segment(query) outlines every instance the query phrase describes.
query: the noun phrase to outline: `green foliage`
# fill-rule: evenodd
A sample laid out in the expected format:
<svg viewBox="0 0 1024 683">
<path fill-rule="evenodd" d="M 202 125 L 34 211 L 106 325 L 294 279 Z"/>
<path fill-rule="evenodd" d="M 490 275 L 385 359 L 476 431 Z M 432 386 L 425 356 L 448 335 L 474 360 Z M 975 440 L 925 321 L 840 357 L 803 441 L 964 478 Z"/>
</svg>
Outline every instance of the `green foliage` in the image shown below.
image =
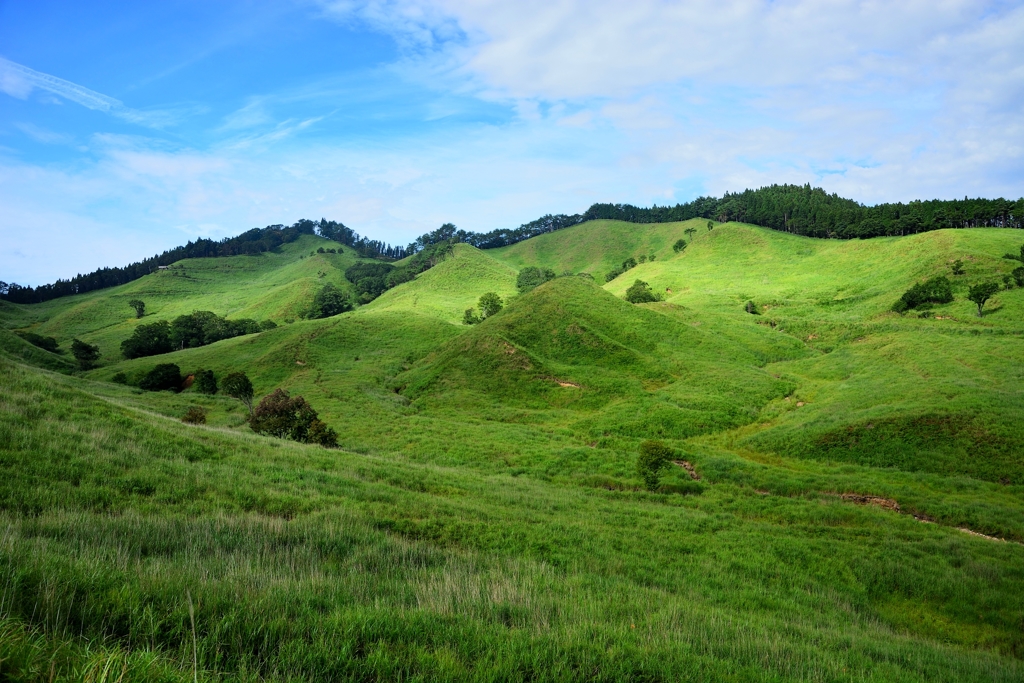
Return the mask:
<svg viewBox="0 0 1024 683">
<path fill-rule="evenodd" d="M 136 313 L 136 318 L 141 318 L 144 316 L 145 308 L 145 303 L 140 299 L 135 298 L 128 301 L 128 305 L 134 309 Z"/>
<path fill-rule="evenodd" d="M 479 324 L 482 320 L 480 316 L 476 314 L 476 308 L 470 308 L 465 310 L 462 322 L 466 325 L 472 325 Z"/>
<path fill-rule="evenodd" d="M 496 314 L 502 310 L 503 306 L 503 302 L 500 296 L 494 292 L 487 292 L 480 297 L 478 304 L 481 314 L 481 319 L 486 319 Z"/>
<path fill-rule="evenodd" d="M 1015 282 L 1018 287 L 1024 287 L 1024 266 L 1021 266 L 1014 269 L 1011 274 Z"/>
<path fill-rule="evenodd" d="M 125 372 L 121 371 L 116 373 L 111 377 L 111 382 L 122 385 L 128 385 L 128 377 Z"/>
<path fill-rule="evenodd" d="M 753 301 L 747 301 L 743 309 L 749 314 L 755 315 L 759 315 L 760 313 L 756 305 Z"/>
<path fill-rule="evenodd" d="M 952 283 L 944 276 L 936 276 L 922 283 L 917 283 L 904 293 L 898 301 L 892 305 L 892 310 L 901 313 L 914 308 L 919 308 L 927 304 L 942 304 L 952 302 L 953 298 Z"/>
<path fill-rule="evenodd" d="M 388 289 L 387 276 L 396 268 L 389 263 L 375 262 L 360 262 L 346 269 L 345 277 L 354 284 L 356 292 L 361 303 L 368 303 Z"/>
<path fill-rule="evenodd" d="M 52 337 L 46 337 L 32 332 L 24 331 L 16 331 L 15 334 L 31 344 L 46 351 L 53 353 L 59 353 L 59 344 L 56 338 Z"/>
<path fill-rule="evenodd" d="M 999 285 L 994 282 L 984 282 L 969 287 L 968 299 L 977 305 L 977 313 L 978 317 L 982 317 L 983 313 L 983 306 L 993 295 L 999 291 Z"/>
<path fill-rule="evenodd" d="M 627 290 L 625 296 L 626 300 L 633 304 L 653 302 L 661 300 L 659 296 L 653 291 L 648 283 L 637 279 Z"/>
<path fill-rule="evenodd" d="M 172 363 L 163 363 L 155 366 L 141 378 L 138 387 L 146 391 L 160 391 L 171 390 L 176 392 L 180 391 L 183 380 L 179 366 Z"/>
<path fill-rule="evenodd" d="M 534 266 L 530 266 L 519 271 L 517 278 L 516 285 L 519 293 L 524 293 L 556 277 L 555 271 L 549 268 L 539 268 Z"/>
<path fill-rule="evenodd" d="M 961 259 L 956 259 L 951 265 L 951 271 L 954 276 L 963 275 L 965 271 L 964 266 L 964 261 Z"/>
<path fill-rule="evenodd" d="M 352 310 L 353 306 L 347 294 L 343 292 L 332 284 L 328 283 L 321 288 L 314 297 L 312 304 L 308 312 L 308 318 L 318 319 L 330 317 Z"/>
<path fill-rule="evenodd" d="M 684 233 L 688 235 L 692 242 L 693 236 L 697 231 L 696 228 L 690 227 L 686 229 L 685 228 Z"/>
<path fill-rule="evenodd" d="M 216 394 L 218 390 L 217 381 L 213 370 L 199 369 L 194 372 L 194 388 L 199 393 L 210 395 Z"/>
<path fill-rule="evenodd" d="M 709 232 L 713 230 L 714 226 L 714 222 L 712 221 L 708 221 L 707 224 L 707 229 Z"/>
<path fill-rule="evenodd" d="M 428 246 L 406 259 L 403 266 L 397 267 L 389 263 L 375 262 L 360 262 L 346 269 L 345 276 L 354 285 L 361 304 L 369 303 L 385 292 L 401 284 L 412 281 L 419 274 L 435 266 L 453 253 L 454 242 L 442 241 Z"/>
<path fill-rule="evenodd" d="M 168 353 L 174 349 L 171 340 L 171 328 L 169 323 L 165 321 L 159 321 L 154 323 L 141 325 L 136 327 L 131 337 L 123 341 L 120 346 L 121 351 L 125 358 L 130 359 Z"/>
<path fill-rule="evenodd" d="M 672 247 L 674 252 L 679 253 L 686 249 L 687 243 L 684 238 L 680 238 L 674 243 Z"/>
<path fill-rule="evenodd" d="M 289 393 L 281 389 L 277 389 L 262 399 L 253 412 L 249 420 L 250 427 L 256 432 L 279 438 L 286 438 L 305 443 L 314 443 L 327 447 L 337 447 L 337 434 L 318 419 L 318 414 L 302 396 L 289 397 Z"/>
<path fill-rule="evenodd" d="M 654 491 L 658 489 L 662 473 L 670 464 L 674 456 L 673 451 L 661 441 L 653 440 L 646 440 L 640 443 L 636 464 L 636 470 L 648 491 Z"/>
<path fill-rule="evenodd" d="M 85 370 L 91 368 L 100 357 L 100 350 L 98 346 L 92 345 L 75 338 L 72 342 L 71 351 L 79 365 L 80 369 Z"/>
<path fill-rule="evenodd" d="M 207 422 L 207 413 L 205 409 L 200 406 L 190 406 L 183 415 L 181 419 L 182 423 L 205 425 Z"/>
<path fill-rule="evenodd" d="M 254 388 L 250 379 L 244 372 L 233 372 L 225 376 L 221 383 L 221 388 L 225 394 L 242 402 L 251 414 L 253 410 L 252 407 L 252 401 L 254 397 Z"/>
<path fill-rule="evenodd" d="M 169 335 L 171 346 L 176 349 L 195 348 L 214 343 L 221 340 L 260 332 L 260 326 L 256 321 L 249 319 L 231 320 L 221 317 L 210 311 L 195 311 L 191 314 L 179 316 L 171 323 Z"/>
<path fill-rule="evenodd" d="M 267 331 L 278 328 L 278 325 L 273 320 L 267 319 L 259 322 L 259 331 Z"/>
</svg>

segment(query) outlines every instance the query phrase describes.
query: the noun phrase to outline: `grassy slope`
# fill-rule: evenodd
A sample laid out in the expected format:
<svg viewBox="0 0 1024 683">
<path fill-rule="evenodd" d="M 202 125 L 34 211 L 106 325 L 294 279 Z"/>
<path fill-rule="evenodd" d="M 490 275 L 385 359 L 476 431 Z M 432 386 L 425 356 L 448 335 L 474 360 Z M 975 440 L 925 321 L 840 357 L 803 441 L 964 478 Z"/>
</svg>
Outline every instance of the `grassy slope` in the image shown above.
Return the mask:
<svg viewBox="0 0 1024 683">
<path fill-rule="evenodd" d="M 468 245 L 457 245 L 451 256 L 433 268 L 420 274 L 413 283 L 390 290 L 362 310 L 366 312 L 377 311 L 393 311 L 433 317 L 460 325 L 465 309 L 476 307 L 480 295 L 493 290 L 504 299 L 514 296 L 517 271 L 490 258 L 487 254 Z"/>
<path fill-rule="evenodd" d="M 231 318 L 271 319 L 279 323 L 297 318 L 321 285 L 330 282 L 344 289 L 351 288 L 342 271 L 359 259 L 349 250 L 342 254 L 309 254 L 319 247 L 341 246 L 318 237 L 302 236 L 296 242 L 284 245 L 277 251 L 251 256 L 183 260 L 162 271 L 121 286 L 20 308 L 29 311 L 18 316 L 8 315 L 2 318 L 8 327 L 27 327 L 26 322 L 34 318 L 39 321 L 30 327 L 32 331 L 55 338 L 67 349 L 72 338 L 77 337 L 101 347 L 102 364 L 120 356 L 119 343 L 130 335 L 134 325 L 169 319 L 198 310 L 207 310 Z M 127 301 L 140 298 L 146 303 L 146 316 L 137 320 Z"/>
<path fill-rule="evenodd" d="M 948 231 L 909 238 L 846 242 L 815 241 L 730 223 L 700 234 L 681 256 L 668 249 L 686 226 L 633 226 L 611 223 L 579 226 L 498 251 L 458 247 L 455 257 L 352 313 L 159 357 L 113 364 L 90 373 L 96 380 L 173 360 L 184 369 L 247 370 L 261 395 L 280 385 L 305 395 L 340 433 L 342 445 L 390 467 L 410 467 L 412 481 L 436 470 L 443 479 L 476 481 L 484 499 L 514 481 L 536 492 L 529 509 L 565 510 L 567 496 L 619 496 L 632 501 L 641 523 L 618 510 L 597 535 L 611 548 L 622 548 L 623 531 L 651 523 L 647 493 L 597 493 L 587 487 L 635 488 L 634 452 L 641 437 L 661 434 L 706 476 L 700 498 L 657 498 L 674 506 L 698 507 L 717 520 L 728 514 L 758 529 L 715 550 L 716 568 L 729 563 L 760 533 L 781 543 L 795 532 L 826 543 L 778 551 L 752 544 L 777 562 L 801 557 L 786 590 L 820 574 L 823 587 L 852 571 L 850 590 L 873 605 L 866 613 L 898 630 L 971 648 L 1013 650 L 1012 628 L 1024 611 L 1010 596 L 1018 579 L 990 567 L 984 540 L 962 539 L 955 547 L 919 545 L 922 525 L 908 517 L 853 507 L 833 495 L 850 491 L 896 498 L 906 510 L 930 516 L 945 526 L 961 526 L 1024 540 L 1024 493 L 1020 458 L 1022 289 L 1000 292 L 985 319 L 975 318 L 963 300 L 966 284 L 1007 272 L 1017 263 L 997 258 L 1020 247 L 1021 232 L 993 230 Z M 515 272 L 504 265 L 533 241 L 539 264 L 563 271 L 579 262 L 600 273 L 656 243 L 665 253 L 601 288 L 574 278 L 559 279 L 523 297 L 511 297 Z M 206 405 L 216 428 L 244 429 L 244 415 L 237 402 L 220 396 L 150 394 L 94 381 L 79 388 L 116 403 L 175 417 L 191 404 Z M 941 272 L 956 256 L 968 260 L 968 274 L 957 283 L 957 302 L 936 309 L 942 320 L 894 316 L 886 308 L 913 281 Z M 482 538 L 520 538 L 506 549 L 509 558 L 521 558 L 531 542 L 555 549 L 561 528 L 596 514 L 589 508 L 571 507 L 569 517 L 551 516 L 526 543 L 517 525 L 534 526 L 536 518 L 501 521 L 506 509 L 462 511 Z M 120 342 L 102 318 L 68 314 L 100 296 L 88 295 L 50 306 L 0 308 L 3 324 L 55 331 L 81 323 L 78 334 Z M 304 272 L 316 259 L 297 260 L 296 254 L 233 280 L 227 263 L 208 273 L 207 301 L 248 305 L 230 291 L 239 285 L 253 298 L 267 289 L 266 282 Z M 435 504 L 385 526 L 405 536 L 491 550 Z M 613 565 L 646 586 L 648 567 L 674 567 L 675 539 L 640 535 L 637 554 L 624 559 L 587 547 L 601 572 Z M 893 574 L 909 562 L 978 568 L 992 585 L 953 590 L 960 578 L 862 579 L 865 571 Z M 475 328 L 451 324 L 488 289 L 512 300 L 505 311 Z M 633 307 L 616 298 L 637 276 L 672 291 L 669 302 Z M 219 307 L 196 305 L 188 287 L 157 299 L 167 312 Z M 284 465 L 252 485 L 256 491 L 308 477 Z M 753 619 L 781 597 L 744 602 L 745 619 Z M 279 504 L 302 517 L 322 508 L 303 508 L 307 492 Z M 405 483 L 388 505 L 407 504 L 424 489 Z M 114 436 L 82 451 L 84 460 L 120 446 Z M 976 615 L 965 605 L 986 591 L 1000 596 Z M 751 569 L 740 584 L 764 587 L 767 568 Z M 744 314 L 741 304 L 751 298 L 767 309 L 761 317 Z M 906 540 L 869 540 L 908 524 Z M 657 649 L 640 647 L 623 661 L 643 661 Z M 673 467 L 668 483 L 687 484 L 685 472 Z M 302 299 L 281 297 L 284 314 Z M 270 504 L 243 509 L 277 515 Z M 804 619 L 794 612 L 772 627 Z M 113 296 L 96 310 L 118 307 Z M 552 641 L 549 647 L 565 649 L 570 641 Z M 745 633 L 764 633 L 767 621 Z"/>
<path fill-rule="evenodd" d="M 511 246 L 486 251 L 488 255 L 518 270 L 529 265 L 550 268 L 557 272 L 590 273 L 599 282 L 604 282 L 604 274 L 619 266 L 626 258 L 654 254 L 658 260 L 673 256 L 672 245 L 678 238 L 686 238 L 684 230 L 691 227 L 706 231 L 707 220 L 695 219 L 683 222 L 641 225 L 611 220 L 592 221 L 524 241 Z"/>
<path fill-rule="evenodd" d="M 5 676 L 46 676 L 53 660 L 67 674 L 112 664 L 129 679 L 158 675 L 172 681 L 192 678 L 188 600 L 194 602 L 199 678 L 312 680 L 422 678 L 493 680 L 840 680 L 899 681 L 1018 680 L 1024 672 L 1009 652 L 1019 649 L 1024 550 L 823 496 L 775 499 L 724 482 L 697 498 L 599 491 L 410 463 L 401 457 L 368 457 L 177 423 L 131 409 L 129 389 L 104 401 L 92 396 L 89 382 L 50 376 L 0 360 L 6 390 L 0 400 L 0 503 L 5 511 L 0 560 L 4 612 L 0 628 Z"/>
</svg>

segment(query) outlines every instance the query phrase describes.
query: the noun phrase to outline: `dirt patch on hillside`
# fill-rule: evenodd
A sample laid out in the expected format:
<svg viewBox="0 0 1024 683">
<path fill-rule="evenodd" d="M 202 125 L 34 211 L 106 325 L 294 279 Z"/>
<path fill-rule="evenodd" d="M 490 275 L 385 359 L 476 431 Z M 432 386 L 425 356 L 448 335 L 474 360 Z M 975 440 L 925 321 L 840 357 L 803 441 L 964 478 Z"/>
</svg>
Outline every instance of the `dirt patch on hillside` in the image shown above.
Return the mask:
<svg viewBox="0 0 1024 683">
<path fill-rule="evenodd" d="M 683 460 L 676 460 L 672 463 L 686 470 L 692 479 L 698 481 L 701 479 L 700 475 L 696 472 L 694 466 L 690 462 Z"/>
<path fill-rule="evenodd" d="M 844 500 L 860 504 L 874 505 L 879 507 L 897 512 L 901 511 L 899 504 L 895 500 L 881 497 L 871 496 L 853 493 L 844 493 L 839 496 Z"/>
</svg>

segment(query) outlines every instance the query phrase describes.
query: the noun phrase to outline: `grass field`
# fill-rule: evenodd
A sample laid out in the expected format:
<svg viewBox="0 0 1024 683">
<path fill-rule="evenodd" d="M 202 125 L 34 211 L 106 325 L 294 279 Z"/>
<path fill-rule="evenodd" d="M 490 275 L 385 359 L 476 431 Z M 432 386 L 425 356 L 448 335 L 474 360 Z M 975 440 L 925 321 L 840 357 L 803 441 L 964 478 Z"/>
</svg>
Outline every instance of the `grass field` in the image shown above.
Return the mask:
<svg viewBox="0 0 1024 683">
<path fill-rule="evenodd" d="M 965 296 L 968 285 L 1010 273 L 1024 233 L 977 229 L 861 241 L 813 240 L 738 224 L 632 224 L 597 220 L 494 251 L 459 245 L 449 259 L 357 310 L 320 321 L 300 318 L 320 283 L 343 285 L 353 254 L 309 256 L 326 241 L 307 237 L 270 255 L 189 261 L 121 287 L 31 306 L 0 305 L 0 530 L 0 677 L 16 680 L 439 680 L 1024 681 L 1024 401 L 1024 289 L 1000 290 L 979 319 Z M 241 403 L 220 394 L 150 392 L 109 382 L 117 372 L 134 377 L 160 362 L 250 375 L 259 397 L 280 386 L 306 397 L 339 434 L 340 451 L 254 436 Z M 137 323 L 166 319 L 194 310 L 277 321 L 279 328 L 156 357 L 122 360 L 116 348 Z M 924 318 L 888 310 L 912 283 L 945 272 L 957 257 L 968 265 L 954 280 L 955 299 Z M 644 438 L 661 438 L 694 466 L 700 481 L 673 465 L 654 494 L 643 489 L 635 469 L 637 447 Z M 74 373 L 68 356 L 38 350 L 11 333 L 15 328 L 98 343 L 103 354 L 95 371 Z M 515 272 L 528 264 L 596 277 L 565 276 L 517 296 Z M 488 290 L 501 294 L 507 307 L 478 326 L 461 325 L 462 312 Z M 649 282 L 665 301 L 634 306 L 620 298 L 636 278 Z M 602 274 L 641 253 L 656 256 L 605 285 Z M 178 419 L 190 405 L 208 410 L 208 426 L 187 426 Z M 688 226 L 699 230 L 682 254 L 670 248 Z M 136 322 L 126 301 L 138 296 L 147 302 L 147 316 Z"/>
</svg>

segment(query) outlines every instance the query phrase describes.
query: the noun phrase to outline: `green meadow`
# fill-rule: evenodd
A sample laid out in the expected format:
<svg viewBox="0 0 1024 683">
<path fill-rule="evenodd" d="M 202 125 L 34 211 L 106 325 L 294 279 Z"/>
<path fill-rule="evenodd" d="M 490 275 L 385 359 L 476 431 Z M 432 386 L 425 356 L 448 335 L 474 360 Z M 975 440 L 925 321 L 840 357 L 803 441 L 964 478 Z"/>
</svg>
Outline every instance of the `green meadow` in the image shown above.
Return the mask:
<svg viewBox="0 0 1024 683">
<path fill-rule="evenodd" d="M 0 678 L 7 680 L 410 681 L 1024 681 L 1024 288 L 1004 287 L 1024 235 L 1012 229 L 963 229 L 866 240 L 815 240 L 743 224 L 591 222 L 490 251 L 459 244 L 442 262 L 357 309 L 318 321 L 303 318 L 316 292 L 327 282 L 351 293 L 344 271 L 361 257 L 315 252 L 337 244 L 310 235 L 263 255 L 187 260 L 123 286 L 31 305 L 0 304 Z M 137 380 L 158 363 L 249 375 L 258 399 L 279 388 L 303 396 L 338 434 L 337 450 L 255 435 L 244 404 L 225 395 L 142 391 Z M 277 328 L 168 354 L 125 360 L 118 346 L 138 326 L 197 311 L 277 322 Z M 940 274 L 952 280 L 954 301 L 897 315 L 890 307 L 913 284 Z M 636 467 L 639 445 L 660 439 L 677 454 L 655 490 L 646 490 Z M 489 291 L 503 297 L 504 309 L 477 325 L 462 325 L 463 313 Z M 101 348 L 96 368 L 79 372 L 68 349 L 76 337 Z M 520 295 L 515 278 L 528 265 L 552 269 L 559 277 Z M 978 316 L 967 289 L 987 280 L 1002 285 Z M 623 296 L 636 279 L 646 281 L 663 300 L 631 305 Z M 56 337 L 63 352 L 51 353 L 25 342 L 15 331 Z M 206 410 L 205 426 L 180 420 L 192 406 Z M 632 257 L 638 264 L 606 283 L 604 275 Z M 147 313 L 137 320 L 128 300 L 144 299 Z"/>
</svg>

